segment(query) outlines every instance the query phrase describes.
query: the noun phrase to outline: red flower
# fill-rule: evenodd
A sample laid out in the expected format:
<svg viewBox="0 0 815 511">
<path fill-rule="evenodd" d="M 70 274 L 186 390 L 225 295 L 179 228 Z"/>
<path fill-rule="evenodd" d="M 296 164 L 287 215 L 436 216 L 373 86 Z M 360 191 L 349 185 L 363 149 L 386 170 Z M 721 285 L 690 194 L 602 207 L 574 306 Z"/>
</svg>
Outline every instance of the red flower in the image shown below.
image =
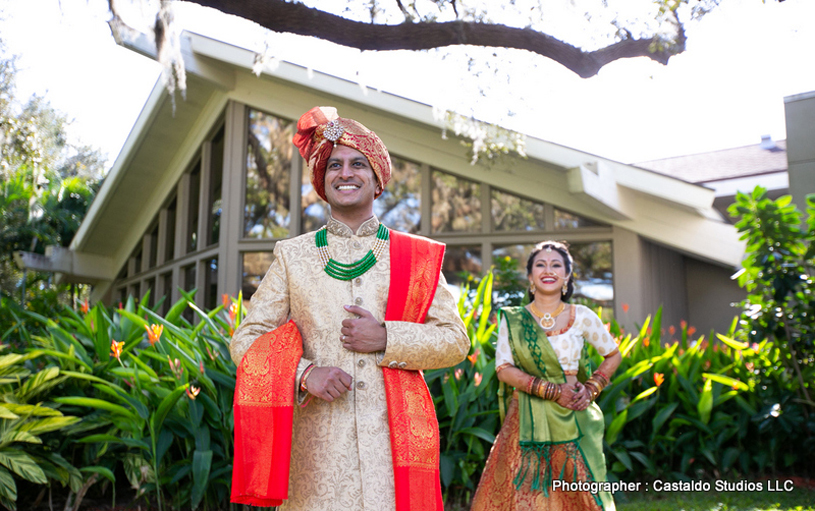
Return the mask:
<svg viewBox="0 0 815 511">
<path fill-rule="evenodd" d="M 624 313 L 627 313 L 629 310 L 629 304 L 625 303 L 622 304 L 622 309 Z"/>
<path fill-rule="evenodd" d="M 474 376 L 474 382 L 476 387 L 479 386 L 482 380 L 482 376 L 480 373 L 476 372 Z"/>
<path fill-rule="evenodd" d="M 89 310 L 89 303 L 87 297 L 82 304 L 81 306 L 81 310 L 83 314 L 88 314 Z"/>
<path fill-rule="evenodd" d="M 644 347 L 648 347 L 650 343 L 650 337 L 646 336 L 647 337 L 644 337 L 642 342 Z"/>
<path fill-rule="evenodd" d="M 228 309 L 230 305 L 231 301 L 231 298 L 229 294 L 224 293 L 223 295 L 222 293 L 222 301 L 224 309 Z"/>
<path fill-rule="evenodd" d="M 692 326 L 690 326 L 689 328 L 688 326 L 687 332 L 688 336 L 691 336 L 695 334 L 696 330 L 696 328 Z"/>
<path fill-rule="evenodd" d="M 760 351 L 760 347 L 758 343 L 752 343 L 751 345 L 751 349 L 755 352 L 757 353 Z"/>
<path fill-rule="evenodd" d="M 664 381 L 664 374 L 662 373 L 655 373 L 654 376 L 654 380 L 657 387 L 661 386 L 661 385 Z"/>
<path fill-rule="evenodd" d="M 184 390 L 188 396 L 191 400 L 195 400 L 195 399 L 200 392 L 200 388 L 193 386 L 191 386 Z"/>
<path fill-rule="evenodd" d="M 456 380 L 460 380 L 463 374 L 463 369 L 459 368 L 454 371 L 455 378 Z"/>
<path fill-rule="evenodd" d="M 674 326 L 672 325 L 671 325 L 668 330 L 670 335 L 673 336 L 675 334 L 676 330 Z"/>
<path fill-rule="evenodd" d="M 685 330 L 687 327 L 687 323 L 684 319 L 680 321 L 680 325 L 682 330 Z"/>
</svg>

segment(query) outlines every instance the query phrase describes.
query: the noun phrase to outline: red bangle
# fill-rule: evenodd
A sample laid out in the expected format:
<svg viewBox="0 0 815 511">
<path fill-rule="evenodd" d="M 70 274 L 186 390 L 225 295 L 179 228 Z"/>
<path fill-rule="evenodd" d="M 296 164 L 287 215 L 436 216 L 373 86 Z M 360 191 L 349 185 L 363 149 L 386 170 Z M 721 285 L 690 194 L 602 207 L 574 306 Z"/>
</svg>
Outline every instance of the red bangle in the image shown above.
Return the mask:
<svg viewBox="0 0 815 511">
<path fill-rule="evenodd" d="M 308 389 L 306 383 L 307 378 L 312 370 L 315 368 L 314 364 L 310 364 L 312 365 L 308 366 L 301 377 L 300 382 L 300 390 L 304 392 L 308 392 Z"/>
</svg>

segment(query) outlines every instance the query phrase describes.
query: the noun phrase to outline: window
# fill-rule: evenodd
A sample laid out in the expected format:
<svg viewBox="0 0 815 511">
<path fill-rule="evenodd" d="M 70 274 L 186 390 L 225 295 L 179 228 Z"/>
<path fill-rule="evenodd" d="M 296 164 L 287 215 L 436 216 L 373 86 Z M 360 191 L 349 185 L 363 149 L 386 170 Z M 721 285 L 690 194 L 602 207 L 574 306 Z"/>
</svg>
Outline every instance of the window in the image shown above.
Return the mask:
<svg viewBox="0 0 815 511">
<path fill-rule="evenodd" d="M 442 267 L 442 271 L 449 285 L 460 286 L 466 282 L 470 274 L 477 276 L 481 276 L 483 269 L 481 254 L 481 245 L 476 246 L 448 246 L 445 251 L 444 259 Z"/>
<path fill-rule="evenodd" d="M 392 177 L 385 190 L 374 203 L 374 212 L 384 224 L 397 230 L 414 234 L 419 232 L 421 215 L 420 211 L 421 203 L 421 169 L 419 165 L 396 157 L 392 157 Z"/>
<path fill-rule="evenodd" d="M 296 128 L 295 124 L 255 110 L 250 110 L 249 117 L 244 220 L 244 237 L 249 238 L 266 238 L 279 239 L 288 237 L 291 211 L 290 197 L 291 167 L 294 147 L 292 143 L 292 138 Z"/>
<path fill-rule="evenodd" d="M 242 283 L 241 287 L 244 300 L 248 300 L 256 291 L 274 259 L 273 252 L 253 252 L 249 253 L 244 253 L 242 258 L 243 262 L 242 277 Z"/>
<path fill-rule="evenodd" d="M 175 256 L 175 242 L 176 220 L 176 214 L 177 202 L 175 197 L 174 197 L 167 208 L 167 227 L 165 235 L 165 251 L 163 259 L 165 262 L 172 261 Z"/>
<path fill-rule="evenodd" d="M 569 212 L 554 208 L 555 230 L 567 230 L 588 227 L 595 227 L 600 225 L 588 219 Z"/>
<path fill-rule="evenodd" d="M 481 207 L 480 184 L 453 176 L 433 169 L 431 177 L 433 186 L 432 195 L 432 208 L 431 233 L 461 232 L 479 232 L 481 228 Z"/>
<path fill-rule="evenodd" d="M 219 242 L 220 230 L 220 224 L 222 213 L 222 190 L 223 174 L 224 152 L 224 128 L 223 125 L 213 138 L 211 145 L 211 169 L 207 211 L 209 212 L 207 235 L 207 246 L 215 245 Z"/>
<path fill-rule="evenodd" d="M 516 231 L 545 230 L 545 205 L 504 192 L 493 189 L 491 193 L 491 211 L 493 222 L 493 230 L 498 231 Z"/>
<path fill-rule="evenodd" d="M 218 258 L 216 257 L 204 261 L 205 267 L 205 289 L 203 290 L 205 294 L 203 297 L 204 301 L 205 310 L 209 310 L 214 308 L 219 303 L 217 290 L 218 280 Z"/>
<path fill-rule="evenodd" d="M 189 201 L 187 231 L 187 243 L 186 252 L 189 253 L 196 251 L 198 246 L 199 206 L 201 175 L 201 165 L 198 161 L 190 174 L 189 189 Z"/>
<path fill-rule="evenodd" d="M 148 235 L 149 237 L 149 245 L 148 264 L 148 268 L 153 268 L 157 265 L 158 251 L 158 225 L 155 225 L 150 231 Z"/>
</svg>

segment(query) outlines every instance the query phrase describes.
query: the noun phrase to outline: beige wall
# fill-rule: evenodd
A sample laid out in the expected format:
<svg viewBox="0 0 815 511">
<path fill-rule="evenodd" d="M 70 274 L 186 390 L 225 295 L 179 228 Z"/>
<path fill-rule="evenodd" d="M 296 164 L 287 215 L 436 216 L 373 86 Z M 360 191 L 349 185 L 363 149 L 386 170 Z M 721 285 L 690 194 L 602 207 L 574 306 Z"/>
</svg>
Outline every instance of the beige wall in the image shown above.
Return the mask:
<svg viewBox="0 0 815 511">
<path fill-rule="evenodd" d="M 785 104 L 789 185 L 795 203 L 799 210 L 806 211 L 805 198 L 807 194 L 815 193 L 815 129 L 815 91 L 785 98 Z"/>
</svg>

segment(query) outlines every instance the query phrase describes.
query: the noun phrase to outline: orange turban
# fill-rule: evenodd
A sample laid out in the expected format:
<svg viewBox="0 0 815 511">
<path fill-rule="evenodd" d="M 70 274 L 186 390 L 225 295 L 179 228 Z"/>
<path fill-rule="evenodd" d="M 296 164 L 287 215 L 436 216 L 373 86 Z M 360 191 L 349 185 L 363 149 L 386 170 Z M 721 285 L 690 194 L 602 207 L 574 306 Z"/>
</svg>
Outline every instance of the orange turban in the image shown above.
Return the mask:
<svg viewBox="0 0 815 511">
<path fill-rule="evenodd" d="M 388 151 L 384 144 L 375 133 L 356 121 L 338 117 L 336 109 L 332 107 L 314 107 L 300 117 L 297 126 L 297 132 L 293 138 L 293 143 L 298 148 L 301 155 L 306 161 L 311 174 L 312 183 L 316 192 L 323 200 L 327 200 L 325 193 L 325 171 L 328 160 L 336 144 L 344 145 L 361 152 L 368 159 L 382 191 L 390 179 L 392 166 Z"/>
</svg>

